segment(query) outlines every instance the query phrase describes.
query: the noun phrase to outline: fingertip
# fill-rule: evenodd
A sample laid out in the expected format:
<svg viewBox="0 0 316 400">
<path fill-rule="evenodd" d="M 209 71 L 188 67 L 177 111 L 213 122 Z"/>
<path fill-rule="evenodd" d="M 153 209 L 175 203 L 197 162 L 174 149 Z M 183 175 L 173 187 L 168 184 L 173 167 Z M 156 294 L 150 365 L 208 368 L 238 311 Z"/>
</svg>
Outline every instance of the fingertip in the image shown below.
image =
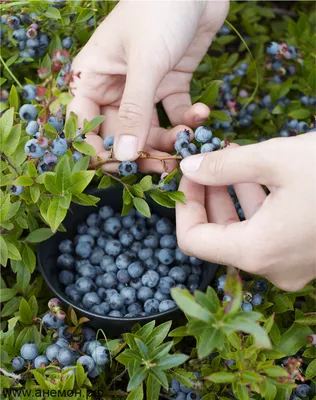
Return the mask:
<svg viewBox="0 0 316 400">
<path fill-rule="evenodd" d="M 187 111 L 185 117 L 185 123 L 190 126 L 193 127 L 197 127 L 202 125 L 210 115 L 210 110 L 208 106 L 202 103 L 197 103 L 193 105 Z"/>
</svg>

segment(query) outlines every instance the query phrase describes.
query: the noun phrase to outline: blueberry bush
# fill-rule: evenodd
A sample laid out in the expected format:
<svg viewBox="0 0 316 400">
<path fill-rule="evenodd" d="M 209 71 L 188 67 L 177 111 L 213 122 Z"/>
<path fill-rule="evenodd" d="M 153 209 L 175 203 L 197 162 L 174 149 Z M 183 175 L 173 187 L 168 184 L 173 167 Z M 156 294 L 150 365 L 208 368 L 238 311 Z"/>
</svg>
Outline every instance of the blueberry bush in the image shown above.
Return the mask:
<svg viewBox="0 0 316 400">
<path fill-rule="evenodd" d="M 160 176 L 139 174 L 137 163 L 121 163 L 116 174 L 102 172 L 100 160 L 89 163 L 95 152 L 85 141 L 85 135 L 104 121 L 103 115 L 87 122 L 79 129 L 74 113 L 65 120 L 65 110 L 72 97 L 69 86 L 73 78 L 71 62 L 101 21 L 115 6 L 116 2 L 98 1 L 1 1 L 0 38 L 1 42 L 0 143 L 1 191 L 0 198 L 1 326 L 0 335 L 1 351 L 0 386 L 3 399 L 32 398 L 32 394 L 15 394 L 7 389 L 44 390 L 36 397 L 83 398 L 90 398 L 139 400 L 172 399 L 182 400 L 315 399 L 316 341 L 315 287 L 312 283 L 296 293 L 285 293 L 260 278 L 221 267 L 212 285 L 204 292 L 197 290 L 200 272 L 199 259 L 192 260 L 185 273 L 179 266 L 169 267 L 174 261 L 177 266 L 188 259 L 177 249 L 174 231 L 157 233 L 159 221 L 151 213 L 148 198 L 166 208 L 174 208 L 176 201 L 185 202 L 184 194 L 177 190 L 180 174 L 178 170 L 165 172 Z M 211 107 L 211 114 L 204 127 L 198 127 L 192 141 L 186 131 L 179 132 L 171 158 L 180 159 L 198 152 L 220 151 L 232 141 L 245 145 L 278 136 L 285 137 L 302 134 L 315 128 L 315 33 L 316 15 L 312 2 L 240 2 L 232 2 L 227 20 L 194 74 L 191 86 L 192 102 L 201 101 Z M 76 253 L 82 260 L 75 260 L 73 241 L 64 241 L 59 247 L 62 254 L 56 262 L 62 267 L 59 278 L 68 289 L 68 296 L 102 315 L 134 317 L 165 311 L 178 305 L 187 320 L 180 326 L 169 321 L 158 325 L 153 320 L 145 325 L 135 324 L 132 330 L 118 337 L 107 337 L 101 329 L 95 331 L 89 327 L 88 318 L 78 316 L 74 307 L 68 308 L 50 294 L 36 264 L 36 246 L 56 233 L 66 231 L 63 222 L 71 202 L 89 206 L 98 204 L 99 198 L 86 191 L 89 185 L 105 188 L 121 185 L 123 191 L 122 216 L 115 216 L 101 235 L 97 221 L 78 229 L 80 245 Z M 146 220 L 149 235 L 144 248 L 137 245 L 138 229 L 133 234 L 132 225 Z M 233 189 L 229 187 L 240 219 L 245 217 Z M 162 126 L 171 127 L 162 107 L 157 105 Z M 127 221 L 117 240 L 116 222 Z M 123 254 L 120 245 L 129 247 L 134 240 L 132 254 Z M 114 139 L 108 136 L 103 144 L 110 151 Z M 134 297 L 142 284 L 141 307 Z M 100 219 L 113 218 L 100 208 Z M 90 265 L 95 236 L 99 245 L 93 249 L 93 261 Z M 105 257 L 104 270 L 96 265 Z M 140 158 L 153 156 L 141 152 Z M 71 270 L 76 262 L 76 274 Z"/>
</svg>

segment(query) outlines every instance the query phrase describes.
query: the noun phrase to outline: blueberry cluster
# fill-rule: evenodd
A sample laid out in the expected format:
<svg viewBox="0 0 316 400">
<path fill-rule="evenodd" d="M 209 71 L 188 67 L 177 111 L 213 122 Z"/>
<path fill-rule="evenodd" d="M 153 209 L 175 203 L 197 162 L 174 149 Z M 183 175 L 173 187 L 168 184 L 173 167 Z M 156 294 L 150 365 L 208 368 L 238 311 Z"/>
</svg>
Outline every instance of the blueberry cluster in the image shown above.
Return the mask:
<svg viewBox="0 0 316 400">
<path fill-rule="evenodd" d="M 69 331 L 68 326 L 64 324 L 65 314 L 61 309 L 61 303 L 59 299 L 53 297 L 48 304 L 51 311 L 42 317 L 42 325 L 47 330 L 54 330 L 56 339 L 52 344 L 47 347 L 44 354 L 40 355 L 38 346 L 34 343 L 30 342 L 24 344 L 21 348 L 20 355 L 12 359 L 12 367 L 14 371 L 20 372 L 27 368 L 30 369 L 44 368 L 52 364 L 59 367 L 63 370 L 67 370 L 69 374 L 74 374 L 77 361 L 80 362 L 89 378 L 96 378 L 104 369 L 105 365 L 109 363 L 110 359 L 110 354 L 107 348 L 97 341 L 95 333 L 91 328 L 85 327 L 82 331 L 82 338 L 79 337 L 80 343 L 77 342 L 78 337 L 74 337 Z"/>
<path fill-rule="evenodd" d="M 180 384 L 180 382 L 174 379 L 173 379 L 170 384 L 169 388 L 170 392 L 176 395 L 175 400 L 199 400 L 203 397 L 190 388 L 185 387 L 184 385 Z M 192 373 L 198 378 L 200 377 L 198 373 L 194 372 Z"/>
<path fill-rule="evenodd" d="M 295 393 L 291 395 L 290 400 L 298 400 L 308 398 L 311 391 L 311 389 L 310 385 L 306 384 L 301 384 L 297 386 L 295 390 Z"/>
<path fill-rule="evenodd" d="M 195 130 L 194 135 L 195 143 L 190 141 L 190 132 L 187 130 L 180 131 L 176 136 L 175 146 L 174 144 L 175 149 L 181 156 L 183 158 L 200 153 L 212 152 L 213 151 L 218 150 L 226 146 L 225 142 L 220 140 L 218 137 L 214 137 L 210 128 L 204 126 L 200 126 Z"/>
<path fill-rule="evenodd" d="M 60 243 L 59 248 L 61 254 L 57 260 L 57 264 L 61 270 L 59 274 L 59 280 L 65 287 L 65 293 L 69 299 L 84 309 L 103 316 L 132 318 L 146 316 L 173 309 L 176 305 L 170 295 L 170 289 L 174 287 L 187 288 L 192 292 L 198 288 L 200 282 L 202 261 L 194 257 L 190 257 L 182 253 L 177 244 L 174 223 L 167 218 L 161 218 L 154 214 L 148 220 L 141 214 L 132 209 L 127 216 L 122 217 L 109 206 L 102 206 L 97 213 L 90 214 L 84 223 L 80 223 L 77 227 L 77 236 L 72 240 L 66 239 Z"/>
<path fill-rule="evenodd" d="M 256 280 L 254 285 L 252 289 L 252 293 L 248 292 L 244 294 L 244 299 L 241 305 L 242 310 L 248 312 L 253 310 L 253 306 L 258 306 L 264 303 L 264 299 L 263 294 L 267 292 L 268 288 L 267 283 L 263 280 Z M 224 293 L 227 276 L 222 274 L 216 281 L 216 286 L 218 293 Z M 229 302 L 232 300 L 230 295 L 223 295 L 223 302 Z"/>
</svg>

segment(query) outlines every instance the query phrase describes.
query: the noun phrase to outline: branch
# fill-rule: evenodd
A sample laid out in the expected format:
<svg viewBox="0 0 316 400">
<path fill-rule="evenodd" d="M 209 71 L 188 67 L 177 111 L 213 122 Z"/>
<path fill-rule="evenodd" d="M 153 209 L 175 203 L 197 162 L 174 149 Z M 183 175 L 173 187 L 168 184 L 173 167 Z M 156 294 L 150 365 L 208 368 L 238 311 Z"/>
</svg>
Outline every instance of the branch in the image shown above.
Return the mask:
<svg viewBox="0 0 316 400">
<path fill-rule="evenodd" d="M 22 379 L 22 375 L 18 375 L 18 374 L 11 373 L 2 368 L 0 368 L 0 372 L 5 376 L 9 377 L 17 381 L 18 381 Z"/>
<path fill-rule="evenodd" d="M 149 153 L 141 152 L 140 151 L 139 158 L 140 159 L 151 159 L 158 160 L 163 162 L 167 160 L 182 160 L 182 157 L 178 155 L 172 156 L 171 155 L 166 157 L 167 156 L 158 156 L 150 155 Z M 122 162 L 114 158 L 109 158 L 106 160 L 98 163 L 92 164 L 91 163 L 91 168 L 97 168 L 105 164 L 113 162 Z"/>
<path fill-rule="evenodd" d="M 7 156 L 2 152 L 0 152 L 0 157 L 2 157 L 7 163 L 7 164 L 11 166 L 14 171 L 15 171 L 18 176 L 19 174 L 19 173 L 16 168 L 9 160 Z"/>
<path fill-rule="evenodd" d="M 111 381 L 108 387 L 109 390 L 111 386 L 118 380 L 124 376 L 127 371 L 127 369 L 124 370 Z"/>
</svg>

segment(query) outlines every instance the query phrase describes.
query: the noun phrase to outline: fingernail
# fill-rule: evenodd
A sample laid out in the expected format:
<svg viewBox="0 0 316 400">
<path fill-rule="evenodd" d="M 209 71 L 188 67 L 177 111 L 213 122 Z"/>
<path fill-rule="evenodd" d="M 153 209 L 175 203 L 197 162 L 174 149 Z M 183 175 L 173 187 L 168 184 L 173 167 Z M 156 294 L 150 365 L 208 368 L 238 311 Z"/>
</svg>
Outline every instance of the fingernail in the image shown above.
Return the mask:
<svg viewBox="0 0 316 400">
<path fill-rule="evenodd" d="M 199 154 L 201 155 L 190 156 L 181 161 L 180 166 L 181 170 L 185 173 L 191 173 L 196 172 L 199 168 L 205 156 L 204 154 Z"/>
<path fill-rule="evenodd" d="M 138 146 L 139 141 L 137 137 L 130 135 L 124 135 L 119 138 L 117 145 L 115 147 L 114 151 L 116 159 L 120 160 L 121 161 L 128 161 L 137 158 Z"/>
<path fill-rule="evenodd" d="M 203 118 L 198 114 L 197 114 L 194 119 L 196 124 L 202 124 L 205 120 L 207 118 Z"/>
</svg>

